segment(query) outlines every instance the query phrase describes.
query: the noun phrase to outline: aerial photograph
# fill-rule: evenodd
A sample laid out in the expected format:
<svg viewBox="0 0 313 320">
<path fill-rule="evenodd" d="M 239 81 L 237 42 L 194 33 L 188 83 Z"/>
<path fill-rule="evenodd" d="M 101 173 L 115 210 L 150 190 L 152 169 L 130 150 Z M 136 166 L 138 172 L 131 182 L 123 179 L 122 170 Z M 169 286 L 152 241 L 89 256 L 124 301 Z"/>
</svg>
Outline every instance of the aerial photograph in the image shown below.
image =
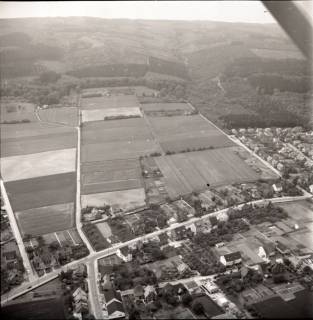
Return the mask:
<svg viewBox="0 0 313 320">
<path fill-rule="evenodd" d="M 0 1 L 0 99 L 1 313 L 4 319 L 49 320 L 136 319 L 260 319 L 313 318 L 313 1 L 237 1 Z"/>
</svg>

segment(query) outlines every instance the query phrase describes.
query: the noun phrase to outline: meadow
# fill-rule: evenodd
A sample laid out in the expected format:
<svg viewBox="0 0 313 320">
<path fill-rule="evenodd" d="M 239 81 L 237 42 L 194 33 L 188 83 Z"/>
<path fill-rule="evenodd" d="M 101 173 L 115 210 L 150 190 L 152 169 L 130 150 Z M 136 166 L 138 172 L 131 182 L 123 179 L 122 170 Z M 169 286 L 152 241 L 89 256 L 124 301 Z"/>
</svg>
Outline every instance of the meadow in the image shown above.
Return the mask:
<svg viewBox="0 0 313 320">
<path fill-rule="evenodd" d="M 33 122 L 37 122 L 38 120 L 35 114 L 35 108 L 36 108 L 34 104 L 25 102 L 15 101 L 5 102 L 7 101 L 1 101 L 0 114 L 1 123 L 12 122 L 12 123 L 17 122 L 24 121 Z"/>
<path fill-rule="evenodd" d="M 53 108 L 43 109 L 39 110 L 39 116 L 42 121 L 52 122 L 57 123 L 68 125 L 73 127 L 78 125 L 78 115 L 77 108 L 73 107 L 62 107 L 58 108 Z"/>
<path fill-rule="evenodd" d="M 145 103 L 147 104 L 142 104 L 141 107 L 144 111 L 156 111 L 177 110 L 190 111 L 194 110 L 190 107 L 190 105 L 186 103 Z"/>
</svg>

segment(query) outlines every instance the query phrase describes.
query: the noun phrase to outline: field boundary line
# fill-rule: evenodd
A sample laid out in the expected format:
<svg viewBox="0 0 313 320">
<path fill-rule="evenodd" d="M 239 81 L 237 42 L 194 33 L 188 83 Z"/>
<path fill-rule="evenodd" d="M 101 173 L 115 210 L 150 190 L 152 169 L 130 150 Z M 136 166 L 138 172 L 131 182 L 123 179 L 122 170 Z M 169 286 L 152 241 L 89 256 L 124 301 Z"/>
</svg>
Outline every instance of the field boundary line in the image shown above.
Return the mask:
<svg viewBox="0 0 313 320">
<path fill-rule="evenodd" d="M 66 230 L 70 237 L 74 245 L 78 245 L 74 240 L 69 230 Z"/>
<path fill-rule="evenodd" d="M 56 232 L 54 232 L 55 236 L 61 247 L 62 247 L 62 245 L 60 240 Z"/>
</svg>

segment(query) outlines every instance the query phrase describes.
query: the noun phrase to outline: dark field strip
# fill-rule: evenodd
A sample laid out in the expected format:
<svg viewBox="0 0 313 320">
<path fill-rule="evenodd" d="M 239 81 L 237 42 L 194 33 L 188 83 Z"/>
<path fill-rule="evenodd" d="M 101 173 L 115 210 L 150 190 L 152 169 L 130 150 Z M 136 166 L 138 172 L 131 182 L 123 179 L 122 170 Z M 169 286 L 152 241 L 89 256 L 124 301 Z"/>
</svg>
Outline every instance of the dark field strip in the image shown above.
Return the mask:
<svg viewBox="0 0 313 320">
<path fill-rule="evenodd" d="M 110 170 L 119 170 L 140 167 L 139 162 L 137 159 L 116 159 L 118 160 L 99 161 L 82 163 L 81 170 L 81 174 L 91 172 Z"/>
<path fill-rule="evenodd" d="M 69 172 L 71 173 L 60 174 L 47 176 L 36 178 L 15 181 L 4 183 L 9 196 L 10 201 L 14 211 L 19 211 L 24 210 L 57 204 L 72 202 L 75 200 L 76 186 L 76 172 Z"/>
<path fill-rule="evenodd" d="M 142 181 L 138 179 L 133 179 L 131 180 L 111 181 L 96 183 L 97 184 L 82 185 L 82 188 L 81 193 L 85 195 L 88 194 L 107 192 L 124 190 L 135 189 L 142 187 Z"/>
<path fill-rule="evenodd" d="M 14 141 L 9 141 L 1 142 L 1 157 L 8 157 L 12 156 L 28 154 L 37 153 L 48 151 L 67 149 L 76 147 L 77 141 L 76 135 L 72 133 L 63 133 L 61 134 L 52 134 L 48 137 L 44 138 L 38 137 L 27 137 L 27 139 L 21 140 L 19 138 Z"/>
</svg>

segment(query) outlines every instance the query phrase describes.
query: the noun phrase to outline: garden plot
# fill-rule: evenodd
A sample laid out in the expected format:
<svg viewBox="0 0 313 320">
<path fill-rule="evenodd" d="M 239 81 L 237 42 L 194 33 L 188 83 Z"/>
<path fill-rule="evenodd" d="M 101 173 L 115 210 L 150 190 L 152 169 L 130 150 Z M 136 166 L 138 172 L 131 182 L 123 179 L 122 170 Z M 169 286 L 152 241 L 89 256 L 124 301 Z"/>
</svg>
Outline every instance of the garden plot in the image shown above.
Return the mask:
<svg viewBox="0 0 313 320">
<path fill-rule="evenodd" d="M 95 224 L 96 226 L 99 230 L 103 236 L 105 238 L 109 238 L 112 234 L 111 228 L 110 227 L 107 222 L 103 222 Z"/>
<path fill-rule="evenodd" d="M 82 195 L 81 200 L 82 198 L 82 207 L 93 206 L 102 206 L 105 204 L 113 206 L 116 209 L 120 209 L 125 212 L 128 211 L 133 210 L 137 208 L 145 206 L 145 193 L 144 188 L 139 188 L 137 189 L 120 191 L 101 193 Z"/>
<path fill-rule="evenodd" d="M 5 157 L 0 159 L 1 162 L 0 165 L 2 177 L 4 181 L 11 181 L 31 178 L 43 176 L 63 173 L 75 171 L 76 153 L 76 148 L 70 148 L 72 149 L 67 149 L 37 153 L 33 154 L 23 155 L 9 157 Z"/>
<path fill-rule="evenodd" d="M 141 110 L 137 107 L 121 107 L 117 108 L 100 109 L 86 110 L 82 110 L 82 121 L 85 122 L 95 121 L 106 120 L 121 118 L 142 117 Z"/>
<path fill-rule="evenodd" d="M 23 235 L 28 234 L 34 236 L 36 236 L 58 231 L 65 230 L 73 227 L 74 221 L 74 203 L 68 203 L 56 205 L 37 208 L 33 208 L 28 210 L 20 211 L 16 212 L 17 221 L 21 231 Z"/>
<path fill-rule="evenodd" d="M 169 195 L 174 198 L 180 195 L 186 194 L 195 191 L 199 191 L 207 188 L 207 184 L 214 186 L 239 182 L 253 181 L 258 179 L 259 175 L 255 172 L 238 157 L 234 152 L 232 148 L 222 148 L 220 149 L 210 150 L 198 152 L 192 152 L 161 157 L 156 157 L 155 159 L 164 177 L 160 179 L 165 182 L 164 183 Z"/>
<path fill-rule="evenodd" d="M 135 95 L 120 95 L 116 96 L 104 96 L 98 97 L 82 98 L 81 103 L 81 107 L 83 110 L 102 109 L 118 108 L 139 107 L 140 105 Z"/>
</svg>

